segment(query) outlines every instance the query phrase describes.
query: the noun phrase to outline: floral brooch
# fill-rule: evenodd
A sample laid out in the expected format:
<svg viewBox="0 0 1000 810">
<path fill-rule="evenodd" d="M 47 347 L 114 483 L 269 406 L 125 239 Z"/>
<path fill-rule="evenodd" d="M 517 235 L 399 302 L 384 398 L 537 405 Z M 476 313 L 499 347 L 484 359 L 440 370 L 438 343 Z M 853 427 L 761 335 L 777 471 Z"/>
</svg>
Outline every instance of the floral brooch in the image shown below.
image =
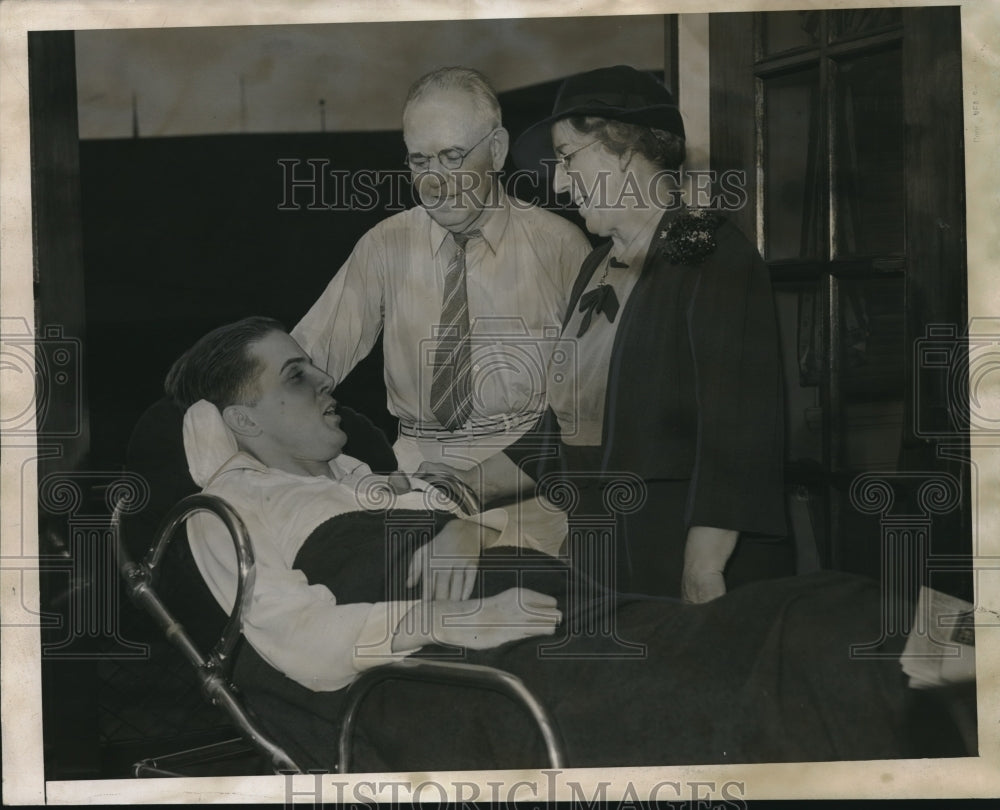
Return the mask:
<svg viewBox="0 0 1000 810">
<path fill-rule="evenodd" d="M 660 238 L 666 241 L 665 253 L 671 264 L 696 265 L 712 254 L 717 248 L 715 232 L 725 219 L 721 214 L 707 209 L 688 209 L 688 211 L 672 221 L 668 227 L 660 232 Z"/>
</svg>

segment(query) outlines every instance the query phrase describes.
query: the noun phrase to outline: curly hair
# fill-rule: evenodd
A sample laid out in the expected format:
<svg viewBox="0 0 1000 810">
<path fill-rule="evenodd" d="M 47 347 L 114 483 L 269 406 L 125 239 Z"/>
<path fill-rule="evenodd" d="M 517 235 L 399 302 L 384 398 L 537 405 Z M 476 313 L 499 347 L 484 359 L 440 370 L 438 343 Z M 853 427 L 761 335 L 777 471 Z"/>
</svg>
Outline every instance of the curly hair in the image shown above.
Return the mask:
<svg viewBox="0 0 1000 810">
<path fill-rule="evenodd" d="M 201 338 L 174 362 L 165 379 L 164 389 L 174 402 L 185 409 L 203 398 L 221 410 L 232 404 L 254 404 L 257 397 L 256 382 L 261 369 L 260 363 L 249 351 L 250 347 L 272 332 L 286 332 L 285 327 L 278 321 L 269 317 L 255 316 L 216 328 Z"/>
<path fill-rule="evenodd" d="M 577 132 L 592 136 L 614 154 L 621 155 L 633 149 L 660 169 L 677 170 L 685 160 L 685 139 L 671 132 L 646 126 L 593 116 L 574 116 L 566 119 Z"/>
</svg>

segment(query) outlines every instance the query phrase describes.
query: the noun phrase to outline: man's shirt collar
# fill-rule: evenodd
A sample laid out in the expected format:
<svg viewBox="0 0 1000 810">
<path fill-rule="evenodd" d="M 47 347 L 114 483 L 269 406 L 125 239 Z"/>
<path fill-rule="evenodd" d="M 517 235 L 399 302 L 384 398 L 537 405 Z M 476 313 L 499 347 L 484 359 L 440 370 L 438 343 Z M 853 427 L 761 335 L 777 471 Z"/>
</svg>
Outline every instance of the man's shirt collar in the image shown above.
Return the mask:
<svg viewBox="0 0 1000 810">
<path fill-rule="evenodd" d="M 214 479 L 225 473 L 240 470 L 250 470 L 265 473 L 280 473 L 284 475 L 293 475 L 300 478 L 317 478 L 322 477 L 291 473 L 269 467 L 251 454 L 244 450 L 232 456 L 213 476 L 206 486 L 210 485 Z M 366 472 L 368 467 L 354 457 L 341 454 L 330 460 L 329 465 L 335 480 L 339 482 L 356 473 L 363 467 Z"/>
<path fill-rule="evenodd" d="M 502 186 L 498 184 L 492 196 L 496 200 L 490 200 L 490 205 L 484 208 L 480 216 L 473 225 L 473 230 L 478 230 L 491 251 L 495 254 L 508 225 L 510 218 L 510 202 Z M 445 244 L 451 232 L 439 224 L 427 214 L 427 220 L 429 224 L 429 246 L 432 255 L 436 256 Z"/>
</svg>

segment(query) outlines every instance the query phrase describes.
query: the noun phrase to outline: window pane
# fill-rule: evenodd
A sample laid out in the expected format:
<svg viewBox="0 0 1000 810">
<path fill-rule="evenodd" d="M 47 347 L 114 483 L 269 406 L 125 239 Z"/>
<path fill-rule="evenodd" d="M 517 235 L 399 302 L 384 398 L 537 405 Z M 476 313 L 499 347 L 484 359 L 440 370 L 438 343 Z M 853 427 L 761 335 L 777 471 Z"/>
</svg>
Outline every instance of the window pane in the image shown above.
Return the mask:
<svg viewBox="0 0 1000 810">
<path fill-rule="evenodd" d="M 902 14 L 901 9 L 886 8 L 874 8 L 872 9 L 856 9 L 837 11 L 832 11 L 831 38 L 834 41 L 901 25 L 902 21 Z"/>
<path fill-rule="evenodd" d="M 840 329 L 842 405 L 842 463 L 848 469 L 894 469 L 898 464 L 904 409 L 904 388 L 906 358 L 904 335 L 904 282 L 902 277 L 844 280 L 840 282 Z"/>
<path fill-rule="evenodd" d="M 856 279 L 841 279 L 839 309 L 841 373 L 841 386 L 846 400 L 862 403 L 878 399 L 902 399 L 906 358 L 904 351 L 904 282 L 901 276 Z"/>
<path fill-rule="evenodd" d="M 783 360 L 786 404 L 786 458 L 793 461 L 811 460 L 817 462 L 822 462 L 822 411 L 820 407 L 819 388 L 821 373 L 817 355 L 822 351 L 822 294 L 815 281 L 804 284 L 775 286 L 775 298 Z"/>
<path fill-rule="evenodd" d="M 818 71 L 815 68 L 766 80 L 764 84 L 765 126 L 764 132 L 765 166 L 764 198 L 765 252 L 769 260 L 819 257 L 821 244 L 822 162 L 818 159 L 820 141 Z"/>
<path fill-rule="evenodd" d="M 815 11 L 791 11 L 789 12 L 767 12 L 762 14 L 762 42 L 764 55 L 771 55 L 793 49 L 819 45 L 821 12 Z"/>
<path fill-rule="evenodd" d="M 837 79 L 836 120 L 837 143 L 835 157 L 835 251 L 838 256 L 863 255 L 887 255 L 903 251 L 904 224 L 903 173 L 903 115 L 900 50 L 893 50 L 842 62 L 839 67 Z"/>
</svg>

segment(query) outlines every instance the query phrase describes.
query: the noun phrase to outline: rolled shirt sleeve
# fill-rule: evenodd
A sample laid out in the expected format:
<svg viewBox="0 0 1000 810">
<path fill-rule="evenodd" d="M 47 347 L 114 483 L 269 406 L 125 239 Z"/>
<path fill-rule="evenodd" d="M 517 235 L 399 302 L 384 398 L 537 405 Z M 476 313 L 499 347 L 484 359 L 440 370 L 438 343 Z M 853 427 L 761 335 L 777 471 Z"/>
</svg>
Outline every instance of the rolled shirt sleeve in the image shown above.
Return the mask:
<svg viewBox="0 0 1000 810">
<path fill-rule="evenodd" d="M 335 381 L 340 382 L 372 349 L 383 327 L 385 263 L 377 233 L 370 231 L 361 238 L 348 258 L 307 313 L 293 329 L 291 335 L 311 358 L 315 365 L 326 370 Z"/>
<path fill-rule="evenodd" d="M 492 509 L 463 519 L 479 523 L 499 532 L 499 536 L 483 546 L 486 548 L 508 546 L 534 549 L 553 556 L 557 554 L 568 531 L 566 514 L 540 496 L 521 499 L 515 503 Z"/>
<path fill-rule="evenodd" d="M 392 652 L 393 635 L 400 621 L 416 601 L 338 604 L 333 594 L 324 585 L 309 585 L 301 572 L 292 569 L 276 572 L 258 569 L 258 579 L 263 572 L 266 577 L 255 584 L 253 604 L 244 624 L 245 637 L 266 660 L 289 677 L 314 691 L 338 690 L 345 687 L 363 670 L 405 657 L 413 651 Z"/>
<path fill-rule="evenodd" d="M 360 239 L 350 256 L 291 334 L 316 363 L 339 382 L 368 354 L 383 331 L 384 371 L 389 410 L 408 426 L 431 431 L 441 429 L 429 403 L 428 365 L 440 318 L 446 273 L 455 245 L 443 228 L 432 221 L 424 209 L 416 207 L 382 220 Z M 473 417 L 479 424 L 504 425 L 511 418 L 541 413 L 544 400 L 544 372 L 567 305 L 572 285 L 590 245 L 577 227 L 555 214 L 518 201 L 491 212 L 482 237 L 471 241 L 466 252 L 466 280 L 474 366 L 480 366 Z"/>
<path fill-rule="evenodd" d="M 468 515 L 461 514 L 453 504 L 447 507 L 447 511 L 453 511 L 456 519 L 482 526 L 497 532 L 484 534 L 483 548 L 504 547 L 530 548 L 553 556 L 557 555 L 568 530 L 567 515 L 541 496 L 521 498 L 512 503 Z M 439 495 L 433 498 L 437 508 L 450 501 L 442 490 Z M 413 479 L 417 486 L 423 487 L 427 486 L 418 479 Z"/>
<path fill-rule="evenodd" d="M 304 573 L 289 566 L 272 540 L 268 527 L 256 517 L 253 510 L 236 507 L 249 532 L 255 557 L 255 580 L 251 602 L 244 616 L 243 631 L 247 640 L 268 663 L 302 685 L 315 691 L 334 691 L 345 687 L 364 669 L 404 657 L 412 651 L 391 652 L 392 638 L 399 621 L 415 603 L 411 601 L 339 604 L 334 594 L 323 584 L 310 585 Z M 209 588 L 222 607 L 229 613 L 234 605 L 236 589 L 236 557 L 229 534 L 215 517 L 198 514 L 188 524 L 192 553 Z"/>
<path fill-rule="evenodd" d="M 244 616 L 243 632 L 247 640 L 269 664 L 314 692 L 344 689 L 363 670 L 406 657 L 413 651 L 393 652 L 393 635 L 416 602 L 411 600 L 341 604 L 326 585 L 310 584 L 305 574 L 291 565 L 299 549 L 312 530 L 332 516 L 365 509 L 358 483 L 371 475 L 366 465 L 341 463 L 341 472 L 351 469 L 341 480 L 295 476 L 270 470 L 252 459 L 236 456 L 205 490 L 231 504 L 246 526 L 255 556 L 255 581 L 251 601 Z M 187 523 L 192 555 L 213 596 L 228 614 L 234 606 L 237 583 L 237 565 L 232 540 L 220 521 L 212 515 L 197 514 Z M 500 533 L 486 545 L 523 545 L 545 551 L 553 543 L 543 532 L 559 534 L 561 514 L 530 502 L 458 518 L 481 525 Z M 399 508 L 427 508 L 423 492 L 400 496 L 396 503 Z"/>
</svg>

